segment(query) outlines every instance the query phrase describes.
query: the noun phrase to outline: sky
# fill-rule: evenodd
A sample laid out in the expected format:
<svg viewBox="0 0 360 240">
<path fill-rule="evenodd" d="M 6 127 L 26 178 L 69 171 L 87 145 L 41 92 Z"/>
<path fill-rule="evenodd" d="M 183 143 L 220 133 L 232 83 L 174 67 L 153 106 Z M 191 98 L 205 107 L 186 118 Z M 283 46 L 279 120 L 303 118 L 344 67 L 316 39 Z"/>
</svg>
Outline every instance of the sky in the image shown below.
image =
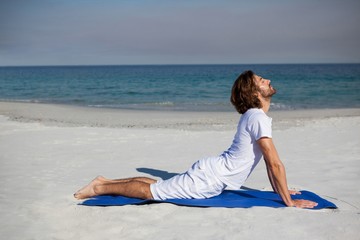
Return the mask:
<svg viewBox="0 0 360 240">
<path fill-rule="evenodd" d="M 0 66 L 57 65 L 121 65 L 154 64 L 223 64 L 322 63 L 360 63 L 360 0 L 354 0 L 221 0 L 63 0 L 0 0 Z"/>
</svg>

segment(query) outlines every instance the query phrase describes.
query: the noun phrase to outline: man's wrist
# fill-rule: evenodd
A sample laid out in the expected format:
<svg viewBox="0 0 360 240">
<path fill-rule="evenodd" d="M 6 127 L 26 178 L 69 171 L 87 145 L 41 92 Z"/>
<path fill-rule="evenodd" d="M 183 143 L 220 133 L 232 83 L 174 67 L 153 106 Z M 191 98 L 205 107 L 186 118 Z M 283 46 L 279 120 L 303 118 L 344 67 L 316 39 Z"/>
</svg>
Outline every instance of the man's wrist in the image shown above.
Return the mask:
<svg viewBox="0 0 360 240">
<path fill-rule="evenodd" d="M 291 201 L 287 203 L 285 201 L 285 203 L 287 207 L 295 207 L 295 202 L 293 200 L 289 200 Z"/>
</svg>

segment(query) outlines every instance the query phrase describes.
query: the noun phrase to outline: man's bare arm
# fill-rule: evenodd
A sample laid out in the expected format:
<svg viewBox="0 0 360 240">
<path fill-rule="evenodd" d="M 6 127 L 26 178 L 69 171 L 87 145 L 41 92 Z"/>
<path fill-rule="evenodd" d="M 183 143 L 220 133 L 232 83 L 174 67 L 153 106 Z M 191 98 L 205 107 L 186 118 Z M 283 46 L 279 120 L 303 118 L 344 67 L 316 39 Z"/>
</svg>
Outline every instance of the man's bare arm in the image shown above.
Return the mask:
<svg viewBox="0 0 360 240">
<path fill-rule="evenodd" d="M 266 164 L 266 168 L 269 180 L 271 185 L 274 192 L 278 193 L 278 190 L 277 190 L 275 185 L 274 182 L 273 178 L 272 173 L 269 168 L 268 165 L 269 164 Z M 265 158 L 264 157 L 265 161 L 266 162 L 267 162 Z"/>
<path fill-rule="evenodd" d="M 275 185 L 274 182 L 273 178 L 272 173 L 269 169 L 267 164 L 265 164 L 266 166 L 268 177 L 271 184 L 272 188 L 274 192 L 278 193 L 278 190 L 277 190 Z M 296 190 L 289 190 L 291 189 L 288 190 L 290 195 L 295 195 L 300 194 L 302 193 Z M 265 161 L 266 163 L 266 160 Z"/>
<path fill-rule="evenodd" d="M 280 196 L 284 202 L 288 206 L 293 206 L 303 208 L 312 208 L 318 204 L 312 201 L 304 200 L 292 200 L 288 190 L 285 168 L 279 157 L 276 149 L 271 138 L 262 138 L 257 141 L 260 147 L 264 157 L 267 169 L 270 182 L 275 190 Z"/>
</svg>

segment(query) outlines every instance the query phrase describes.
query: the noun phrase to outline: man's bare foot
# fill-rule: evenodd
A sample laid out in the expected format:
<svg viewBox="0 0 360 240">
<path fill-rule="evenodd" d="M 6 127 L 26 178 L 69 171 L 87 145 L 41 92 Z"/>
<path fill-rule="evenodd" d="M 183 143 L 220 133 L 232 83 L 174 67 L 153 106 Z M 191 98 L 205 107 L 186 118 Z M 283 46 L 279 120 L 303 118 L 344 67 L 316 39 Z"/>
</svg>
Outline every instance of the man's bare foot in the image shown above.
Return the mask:
<svg viewBox="0 0 360 240">
<path fill-rule="evenodd" d="M 102 184 L 103 184 L 107 181 L 108 181 L 107 179 L 101 176 L 98 176 L 87 185 L 79 190 L 74 194 L 74 197 L 77 199 L 83 199 L 92 197 L 97 195 L 94 190 L 95 186 Z"/>
</svg>

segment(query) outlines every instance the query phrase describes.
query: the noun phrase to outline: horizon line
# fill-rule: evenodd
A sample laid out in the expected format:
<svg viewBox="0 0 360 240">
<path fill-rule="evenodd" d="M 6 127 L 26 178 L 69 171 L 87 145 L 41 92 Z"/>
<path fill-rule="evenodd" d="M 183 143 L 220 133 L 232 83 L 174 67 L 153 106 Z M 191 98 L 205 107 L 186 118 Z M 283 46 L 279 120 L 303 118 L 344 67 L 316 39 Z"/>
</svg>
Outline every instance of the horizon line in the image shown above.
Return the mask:
<svg viewBox="0 0 360 240">
<path fill-rule="evenodd" d="M 360 62 L 339 62 L 319 63 L 311 62 L 309 63 L 186 63 L 160 64 L 162 63 L 155 64 L 157 63 L 151 64 L 76 64 L 68 65 L 64 64 L 54 65 L 51 64 L 47 65 L 0 65 L 0 67 L 93 67 L 116 66 L 197 66 L 216 65 L 220 65 L 218 66 L 225 65 L 353 65 L 360 64 Z"/>
</svg>

